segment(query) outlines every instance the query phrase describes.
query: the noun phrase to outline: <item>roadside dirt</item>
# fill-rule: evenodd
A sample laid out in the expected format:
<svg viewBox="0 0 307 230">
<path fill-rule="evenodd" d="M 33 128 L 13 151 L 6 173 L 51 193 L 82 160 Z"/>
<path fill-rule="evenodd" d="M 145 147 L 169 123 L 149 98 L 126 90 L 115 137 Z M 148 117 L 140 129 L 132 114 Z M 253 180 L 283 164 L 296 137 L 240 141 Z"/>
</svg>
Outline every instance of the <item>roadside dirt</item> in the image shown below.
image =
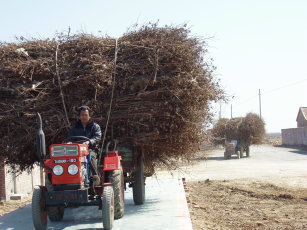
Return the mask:
<svg viewBox="0 0 307 230">
<path fill-rule="evenodd" d="M 282 144 L 282 137 L 280 136 L 265 136 L 264 141 L 263 139 L 263 144 L 271 145 L 276 146 L 278 146 Z"/>
<path fill-rule="evenodd" d="M 6 214 L 16 210 L 25 206 L 31 203 L 31 200 L 32 196 L 28 196 L 20 200 L 14 200 L 4 201 L 0 201 L 0 216 L 2 216 Z"/>
<path fill-rule="evenodd" d="M 205 229 L 212 230 L 243 229 L 241 230 L 262 229 L 307 229 L 307 188 L 281 187 L 273 184 L 255 180 L 216 180 L 212 181 L 208 180 L 193 182 L 188 182 L 186 191 L 193 227 L 194 230 L 200 230 Z"/>
</svg>

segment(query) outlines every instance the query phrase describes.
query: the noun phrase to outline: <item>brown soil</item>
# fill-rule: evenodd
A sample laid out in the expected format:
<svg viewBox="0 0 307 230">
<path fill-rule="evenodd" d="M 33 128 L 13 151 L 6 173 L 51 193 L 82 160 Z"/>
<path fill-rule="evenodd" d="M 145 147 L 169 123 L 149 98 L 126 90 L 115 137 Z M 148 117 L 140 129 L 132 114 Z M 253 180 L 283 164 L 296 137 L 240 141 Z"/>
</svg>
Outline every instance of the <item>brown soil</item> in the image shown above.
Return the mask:
<svg viewBox="0 0 307 230">
<path fill-rule="evenodd" d="M 32 196 L 29 195 L 21 200 L 17 200 L 1 201 L 0 204 L 0 216 L 2 216 L 6 214 L 16 210 L 25 206 L 26 205 L 30 204 L 32 199 Z"/>
<path fill-rule="evenodd" d="M 307 189 L 303 189 L 290 187 L 280 187 L 275 185 L 257 181 L 243 181 L 237 180 L 211 181 L 207 180 L 205 181 L 191 182 L 187 183 L 186 192 L 194 230 L 209 229 L 221 229 L 225 230 L 240 229 L 248 230 L 255 229 L 307 229 Z"/>
</svg>

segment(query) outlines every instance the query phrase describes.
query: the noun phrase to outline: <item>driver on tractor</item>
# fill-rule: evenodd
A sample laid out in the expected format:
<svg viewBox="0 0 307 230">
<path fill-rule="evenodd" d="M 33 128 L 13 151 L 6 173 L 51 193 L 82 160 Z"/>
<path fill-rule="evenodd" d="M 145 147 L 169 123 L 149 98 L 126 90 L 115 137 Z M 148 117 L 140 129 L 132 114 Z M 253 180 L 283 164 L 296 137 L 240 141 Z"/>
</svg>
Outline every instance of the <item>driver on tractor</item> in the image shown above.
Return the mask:
<svg viewBox="0 0 307 230">
<path fill-rule="evenodd" d="M 84 136 L 90 139 L 90 141 L 86 141 L 82 144 L 88 144 L 92 149 L 100 141 L 101 137 L 101 129 L 99 125 L 91 120 L 90 113 L 90 108 L 87 106 L 82 106 L 78 108 L 78 111 L 79 119 L 76 123 L 70 130 L 68 136 L 68 140 L 72 142 L 71 137 L 76 136 Z"/>
<path fill-rule="evenodd" d="M 70 129 L 67 140 L 70 142 L 74 142 L 73 136 L 83 136 L 89 138 L 89 141 L 84 141 L 83 144 L 85 144 L 89 145 L 89 149 L 94 150 L 95 150 L 101 138 L 101 129 L 99 125 L 91 120 L 90 113 L 90 108 L 87 106 L 82 106 L 77 109 L 78 113 L 79 119 L 74 126 Z M 89 162 L 94 161 L 95 163 L 93 164 L 95 168 L 96 173 L 97 171 L 97 163 L 96 161 L 97 157 L 95 152 L 94 151 L 90 151 L 89 155 L 87 155 L 87 161 Z"/>
</svg>

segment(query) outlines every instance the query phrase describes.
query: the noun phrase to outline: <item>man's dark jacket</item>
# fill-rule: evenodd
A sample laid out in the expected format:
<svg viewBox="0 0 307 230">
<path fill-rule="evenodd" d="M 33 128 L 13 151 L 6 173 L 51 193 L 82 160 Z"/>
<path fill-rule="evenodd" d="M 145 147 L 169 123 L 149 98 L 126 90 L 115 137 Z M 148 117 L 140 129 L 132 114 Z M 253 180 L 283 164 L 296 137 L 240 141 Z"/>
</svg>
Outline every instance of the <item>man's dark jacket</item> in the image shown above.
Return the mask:
<svg viewBox="0 0 307 230">
<path fill-rule="evenodd" d="M 71 141 L 70 137 L 75 136 L 84 136 L 90 139 L 90 145 L 93 146 L 99 142 L 101 138 L 101 129 L 99 125 L 91 120 L 89 122 L 86 127 L 83 127 L 83 126 L 80 120 L 78 120 L 74 126 L 70 129 L 68 136 L 68 140 Z"/>
</svg>

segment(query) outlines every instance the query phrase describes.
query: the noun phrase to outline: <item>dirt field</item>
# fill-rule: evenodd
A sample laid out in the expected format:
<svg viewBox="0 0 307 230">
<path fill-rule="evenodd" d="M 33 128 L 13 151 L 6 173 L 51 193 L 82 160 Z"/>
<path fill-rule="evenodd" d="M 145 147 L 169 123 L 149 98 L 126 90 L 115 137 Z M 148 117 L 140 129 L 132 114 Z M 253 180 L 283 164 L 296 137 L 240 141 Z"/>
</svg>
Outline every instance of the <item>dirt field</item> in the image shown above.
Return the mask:
<svg viewBox="0 0 307 230">
<path fill-rule="evenodd" d="M 244 229 L 248 230 L 253 229 L 307 229 L 307 189 L 295 189 L 288 187 L 280 187 L 272 184 L 255 181 L 229 180 L 218 181 L 189 182 L 187 185 L 187 190 L 190 212 L 194 230 L 209 229 Z"/>
<path fill-rule="evenodd" d="M 234 156 L 230 160 L 225 160 L 223 156 L 224 148 L 206 151 L 199 151 L 197 158 L 192 163 L 173 172 L 171 176 L 185 179 L 187 183 L 187 189 L 186 193 L 190 202 L 190 212 L 194 230 L 206 229 L 235 230 L 241 229 L 245 230 L 262 229 L 269 229 L 273 230 L 278 229 L 307 229 L 307 151 L 299 149 L 280 147 L 276 147 L 269 145 L 252 146 L 251 151 L 251 156 L 238 159 Z M 168 174 L 165 172 L 159 172 L 160 174 Z"/>
<path fill-rule="evenodd" d="M 11 200 L 3 202 L 2 200 L 0 203 L 0 216 L 4 215 L 5 214 L 9 213 L 27 205 L 31 203 L 32 197 L 33 196 L 29 195 L 21 200 Z"/>
</svg>

